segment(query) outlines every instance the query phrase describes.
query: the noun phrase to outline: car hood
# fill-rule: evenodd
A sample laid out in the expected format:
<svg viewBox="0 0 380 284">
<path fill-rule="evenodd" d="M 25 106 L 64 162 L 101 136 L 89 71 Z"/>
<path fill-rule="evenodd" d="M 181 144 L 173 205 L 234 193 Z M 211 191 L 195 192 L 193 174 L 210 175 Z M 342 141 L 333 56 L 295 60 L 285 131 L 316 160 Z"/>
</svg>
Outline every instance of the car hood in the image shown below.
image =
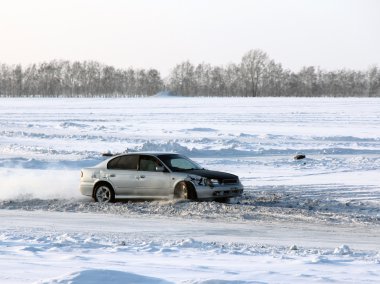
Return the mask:
<svg viewBox="0 0 380 284">
<path fill-rule="evenodd" d="M 189 174 L 207 178 L 212 179 L 238 179 L 238 176 L 228 173 L 216 171 L 202 169 L 200 170 L 188 170 L 182 171 Z"/>
</svg>

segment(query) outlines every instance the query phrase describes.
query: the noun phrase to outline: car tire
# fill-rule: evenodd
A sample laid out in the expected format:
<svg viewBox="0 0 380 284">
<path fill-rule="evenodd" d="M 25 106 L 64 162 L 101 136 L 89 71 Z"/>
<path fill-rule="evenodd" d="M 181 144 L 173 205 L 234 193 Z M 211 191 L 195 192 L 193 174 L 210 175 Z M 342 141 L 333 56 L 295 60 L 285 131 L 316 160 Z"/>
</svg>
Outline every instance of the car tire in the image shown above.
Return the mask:
<svg viewBox="0 0 380 284">
<path fill-rule="evenodd" d="M 183 181 L 184 182 L 179 182 L 175 188 L 174 193 L 174 198 L 177 199 L 188 200 L 192 200 L 196 199 L 196 196 L 194 188 L 192 185 Z"/>
<path fill-rule="evenodd" d="M 106 184 L 101 184 L 97 186 L 94 191 L 94 199 L 96 202 L 103 203 L 110 203 L 114 202 L 115 198 L 115 194 L 114 191 L 110 185 Z"/>
</svg>

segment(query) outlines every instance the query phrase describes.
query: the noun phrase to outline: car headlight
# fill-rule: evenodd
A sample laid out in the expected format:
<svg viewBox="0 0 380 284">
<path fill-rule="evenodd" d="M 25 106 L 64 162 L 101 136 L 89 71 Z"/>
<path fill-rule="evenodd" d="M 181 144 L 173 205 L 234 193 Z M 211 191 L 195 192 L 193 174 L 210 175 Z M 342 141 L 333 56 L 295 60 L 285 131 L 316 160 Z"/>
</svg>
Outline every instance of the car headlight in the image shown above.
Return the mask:
<svg viewBox="0 0 380 284">
<path fill-rule="evenodd" d="M 204 178 L 204 183 L 205 185 L 210 187 L 214 187 L 214 186 L 219 184 L 219 181 L 216 179 L 212 179 Z"/>
</svg>

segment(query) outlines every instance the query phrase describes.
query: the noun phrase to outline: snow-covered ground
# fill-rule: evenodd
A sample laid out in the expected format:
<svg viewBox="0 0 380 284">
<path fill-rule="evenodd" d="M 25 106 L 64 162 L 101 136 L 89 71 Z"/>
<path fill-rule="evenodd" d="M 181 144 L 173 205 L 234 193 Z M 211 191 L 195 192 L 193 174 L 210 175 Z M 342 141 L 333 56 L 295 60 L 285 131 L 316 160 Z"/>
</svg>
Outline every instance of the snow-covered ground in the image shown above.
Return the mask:
<svg viewBox="0 0 380 284">
<path fill-rule="evenodd" d="M 0 277 L 0 283 L 180 283 L 303 283 L 307 282 L 364 283 L 380 283 L 380 99 L 284 98 L 196 98 L 156 97 L 152 98 L 96 99 L 16 99 L 0 98 Z M 80 195 L 78 189 L 80 168 L 98 163 L 103 152 L 119 153 L 126 151 L 174 151 L 188 155 L 207 168 L 235 173 L 239 175 L 246 189 L 240 204 L 222 204 L 214 202 L 176 202 L 172 201 L 128 202 L 100 205 Z M 305 160 L 294 160 L 293 155 L 306 154 Z"/>
</svg>

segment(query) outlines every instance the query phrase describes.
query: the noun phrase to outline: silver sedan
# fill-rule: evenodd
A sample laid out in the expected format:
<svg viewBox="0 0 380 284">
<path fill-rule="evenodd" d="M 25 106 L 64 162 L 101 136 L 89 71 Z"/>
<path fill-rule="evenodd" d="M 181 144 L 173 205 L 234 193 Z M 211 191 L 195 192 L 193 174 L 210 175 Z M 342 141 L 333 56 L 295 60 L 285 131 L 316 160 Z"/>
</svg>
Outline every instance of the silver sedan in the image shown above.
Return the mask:
<svg viewBox="0 0 380 284">
<path fill-rule="evenodd" d="M 186 157 L 178 154 L 168 153 L 131 153 L 112 157 L 91 168 L 85 168 L 81 170 L 80 190 L 83 195 L 90 196 L 97 202 L 113 202 L 116 198 L 123 199 L 167 199 L 216 200 L 226 202 L 234 201 L 242 195 L 243 190 L 243 186 L 237 176 L 229 173 L 207 170 L 203 168 L 193 161 Z"/>
</svg>

